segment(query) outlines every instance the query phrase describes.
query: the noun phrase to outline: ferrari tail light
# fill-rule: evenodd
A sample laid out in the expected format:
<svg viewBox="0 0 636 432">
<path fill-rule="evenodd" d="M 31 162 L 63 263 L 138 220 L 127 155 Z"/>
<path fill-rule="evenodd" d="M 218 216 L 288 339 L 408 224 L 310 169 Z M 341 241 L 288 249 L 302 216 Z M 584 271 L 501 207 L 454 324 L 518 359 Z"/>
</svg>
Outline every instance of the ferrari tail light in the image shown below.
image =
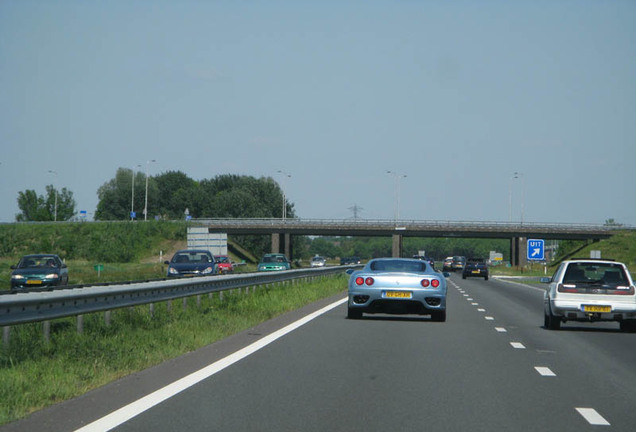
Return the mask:
<svg viewBox="0 0 636 432">
<path fill-rule="evenodd" d="M 367 277 L 366 279 L 360 276 L 358 276 L 355 281 L 356 285 L 360 286 L 365 284 L 368 286 L 369 286 L 373 285 L 374 281 L 375 280 L 371 277 Z"/>
<path fill-rule="evenodd" d="M 441 282 L 437 279 L 433 279 L 431 282 L 432 287 L 437 288 L 439 287 L 440 283 Z"/>
<path fill-rule="evenodd" d="M 427 288 L 429 286 L 430 282 L 428 279 L 423 279 L 421 282 L 422 287 Z"/>
</svg>

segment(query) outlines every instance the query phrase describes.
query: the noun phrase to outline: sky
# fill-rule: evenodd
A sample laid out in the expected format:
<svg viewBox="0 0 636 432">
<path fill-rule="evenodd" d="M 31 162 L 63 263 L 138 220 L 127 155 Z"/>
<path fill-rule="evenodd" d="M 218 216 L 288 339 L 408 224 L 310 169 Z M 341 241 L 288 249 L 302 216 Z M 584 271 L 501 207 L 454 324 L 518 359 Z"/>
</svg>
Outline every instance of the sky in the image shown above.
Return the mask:
<svg viewBox="0 0 636 432">
<path fill-rule="evenodd" d="M 198 181 L 225 174 L 271 177 L 281 184 L 298 217 L 305 219 L 365 219 L 600 224 L 609 219 L 636 227 L 636 2 L 627 0 L 437 1 L 417 0 L 323 1 L 85 0 L 0 0 L 0 203 L 0 222 L 15 222 L 18 192 L 32 190 L 44 196 L 46 184 L 72 191 L 78 209 L 93 217 L 98 201 L 97 190 L 123 167 L 154 175 L 177 170 Z"/>
</svg>

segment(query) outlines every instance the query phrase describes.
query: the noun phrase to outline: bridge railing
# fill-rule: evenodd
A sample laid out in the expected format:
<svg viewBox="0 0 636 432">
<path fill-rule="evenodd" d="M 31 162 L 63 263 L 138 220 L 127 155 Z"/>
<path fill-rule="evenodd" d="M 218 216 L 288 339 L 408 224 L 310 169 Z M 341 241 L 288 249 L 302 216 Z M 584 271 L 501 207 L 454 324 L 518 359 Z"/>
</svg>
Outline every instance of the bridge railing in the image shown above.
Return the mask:
<svg viewBox="0 0 636 432">
<path fill-rule="evenodd" d="M 191 223 L 197 224 L 234 227 L 247 225 L 252 226 L 272 227 L 281 225 L 290 226 L 309 226 L 332 227 L 344 226 L 385 227 L 426 227 L 500 229 L 504 228 L 517 229 L 521 227 L 528 229 L 537 228 L 541 229 L 572 230 L 609 231 L 630 229 L 630 227 L 619 225 L 591 224 L 587 223 L 528 222 L 474 221 L 432 220 L 401 220 L 373 219 L 337 219 L 277 218 L 243 218 L 239 219 L 227 218 L 202 218 L 200 219 L 192 219 Z"/>
</svg>

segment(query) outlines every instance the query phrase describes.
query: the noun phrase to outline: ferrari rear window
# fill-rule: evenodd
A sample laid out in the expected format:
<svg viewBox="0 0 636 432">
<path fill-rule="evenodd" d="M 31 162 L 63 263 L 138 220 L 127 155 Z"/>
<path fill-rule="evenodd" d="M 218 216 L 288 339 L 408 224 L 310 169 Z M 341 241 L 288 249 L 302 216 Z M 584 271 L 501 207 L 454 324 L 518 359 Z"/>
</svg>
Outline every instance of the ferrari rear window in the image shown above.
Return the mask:
<svg viewBox="0 0 636 432">
<path fill-rule="evenodd" d="M 375 271 L 403 272 L 424 272 L 427 270 L 425 262 L 415 262 L 395 260 L 387 260 L 385 261 L 376 261 L 371 264 L 371 269 Z"/>
</svg>

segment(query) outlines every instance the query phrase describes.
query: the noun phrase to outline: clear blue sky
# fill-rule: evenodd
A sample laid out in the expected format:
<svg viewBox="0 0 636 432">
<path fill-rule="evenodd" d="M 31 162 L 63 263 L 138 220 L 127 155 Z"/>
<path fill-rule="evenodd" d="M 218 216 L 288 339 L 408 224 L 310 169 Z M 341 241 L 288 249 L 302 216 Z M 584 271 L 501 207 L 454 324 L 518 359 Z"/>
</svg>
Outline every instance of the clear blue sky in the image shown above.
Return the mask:
<svg viewBox="0 0 636 432">
<path fill-rule="evenodd" d="M 98 187 L 113 178 L 118 167 L 149 169 L 150 175 L 179 170 L 197 181 L 227 173 L 282 179 L 278 169 L 292 175 L 282 185 L 301 218 L 351 218 L 353 205 L 360 206 L 359 218 L 391 219 L 395 216 L 396 188 L 388 169 L 407 176 L 399 181 L 400 219 L 486 221 L 524 220 L 528 222 L 602 223 L 608 218 L 636 226 L 636 1 L 452 1 L 110 1 L 0 0 L 0 222 L 15 221 L 18 192 L 31 189 L 43 195 L 47 183 L 72 190 L 79 210 L 95 212 Z"/>
</svg>

